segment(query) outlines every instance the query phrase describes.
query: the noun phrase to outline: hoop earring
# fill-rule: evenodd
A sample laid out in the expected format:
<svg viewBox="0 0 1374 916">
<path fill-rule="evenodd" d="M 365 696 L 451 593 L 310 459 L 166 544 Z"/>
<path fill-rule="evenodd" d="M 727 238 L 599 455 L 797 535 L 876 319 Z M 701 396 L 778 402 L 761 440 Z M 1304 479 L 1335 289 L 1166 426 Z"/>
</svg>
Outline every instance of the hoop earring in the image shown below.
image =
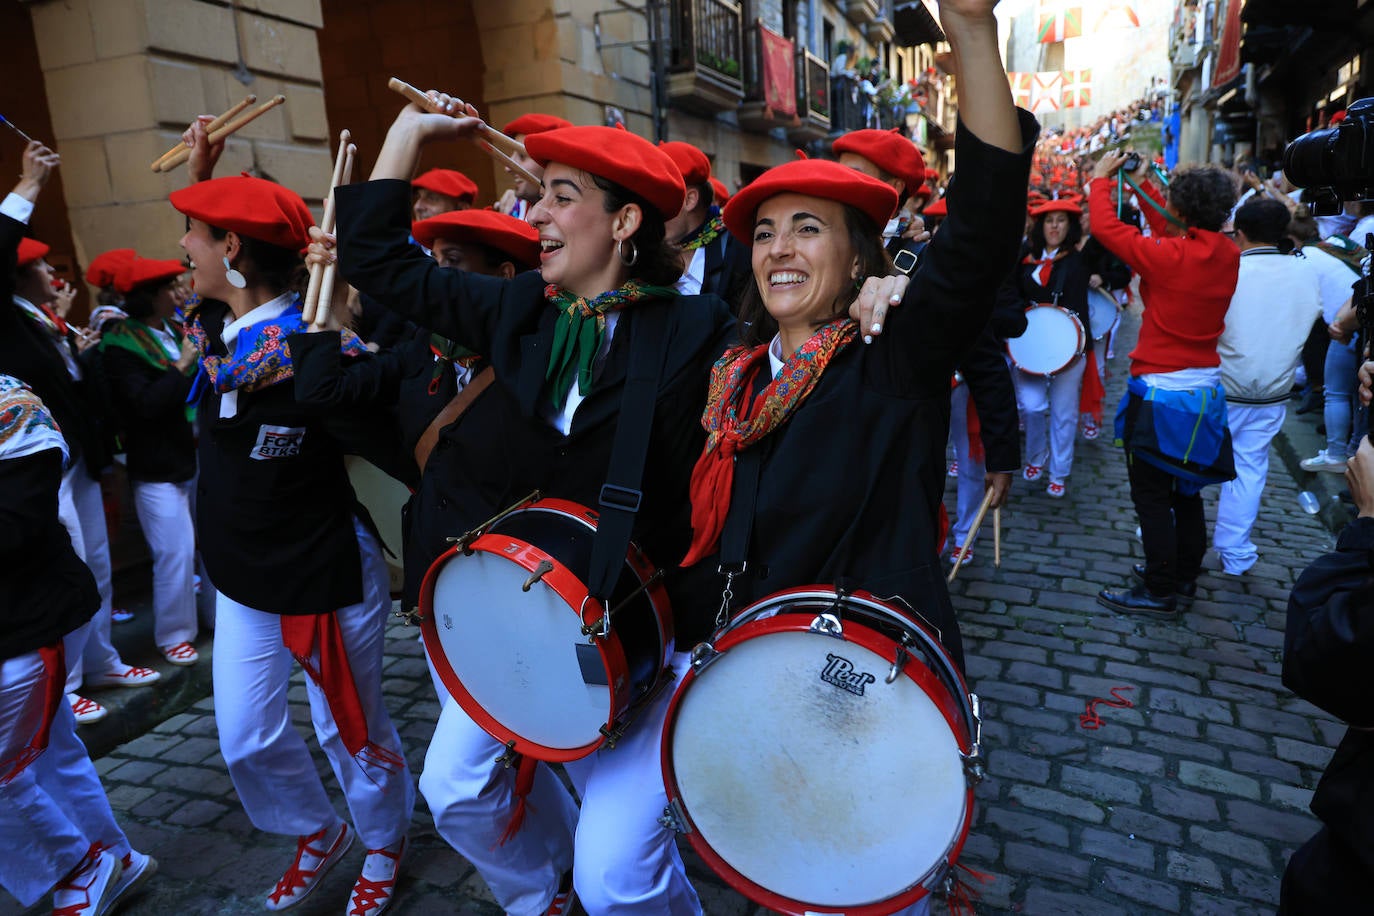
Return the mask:
<svg viewBox="0 0 1374 916">
<path fill-rule="evenodd" d="M 244 289 L 247 285 L 247 281 L 244 275 L 231 265 L 227 255 L 222 258 L 222 262 L 226 272 L 226 281 L 233 287 L 237 289 Z"/>
<path fill-rule="evenodd" d="M 639 255 L 637 246 L 632 239 L 628 239 L 631 249 L 631 256 L 627 259 L 624 254 L 623 250 L 623 246 L 626 239 L 617 241 L 616 252 L 623 265 L 627 267 L 632 267 L 637 263 Z"/>
</svg>

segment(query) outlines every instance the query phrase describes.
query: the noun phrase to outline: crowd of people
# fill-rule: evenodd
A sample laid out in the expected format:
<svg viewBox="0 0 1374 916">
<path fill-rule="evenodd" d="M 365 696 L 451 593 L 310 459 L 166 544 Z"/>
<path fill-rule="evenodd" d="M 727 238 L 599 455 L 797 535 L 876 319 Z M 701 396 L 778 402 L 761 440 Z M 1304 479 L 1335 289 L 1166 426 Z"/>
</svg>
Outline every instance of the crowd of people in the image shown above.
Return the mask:
<svg viewBox="0 0 1374 916">
<path fill-rule="evenodd" d="M 834 158 L 791 161 L 728 195 L 703 150 L 531 112 L 505 125 L 531 174 L 483 210 L 477 184 L 454 170 L 415 171 L 426 145 L 474 137 L 486 127 L 473 106 L 437 91 L 396 116 L 368 181 L 337 188 L 337 231 L 322 231 L 299 195 L 262 177 L 213 177 L 221 150 L 199 118 L 185 132 L 191 182 L 168 200 L 185 219 L 184 262 L 125 249 L 104 253 L 87 270 L 102 306 L 78 329 L 26 224 L 59 156 L 31 143 L 20 180 L 0 212 L 0 549 L 5 632 L 0 673 L 0 834 L 15 853 L 0 862 L 0 884 L 26 907 L 52 893 L 55 915 L 100 916 L 135 896 L 157 868 L 121 831 L 75 729 L 103 713 L 79 687 L 148 685 L 158 672 L 124 664 L 110 645 L 111 567 L 98 486 L 117 434 L 153 563 L 154 642 L 168 664 L 197 664 L 196 563 L 215 592 L 213 685 L 221 756 L 253 826 L 297 839 L 296 853 L 262 904 L 279 911 L 306 900 L 358 837 L 367 851 L 345 912 L 377 916 L 393 902 L 419 789 L 444 840 L 477 869 L 509 914 L 566 914 L 575 896 L 588 913 L 702 912 L 671 828 L 705 805 L 665 785 L 662 744 L 688 683 L 706 676 L 699 644 L 771 640 L 787 627 L 751 615 L 789 590 L 823 583 L 838 644 L 881 654 L 889 682 L 923 665 L 959 684 L 965 657 L 940 558 L 967 563 L 975 515 L 1006 503 L 1016 473 L 1059 500 L 1069 491 L 1076 439 L 1099 437 L 1112 339 L 1132 290 L 1144 307 L 1112 433 L 1123 448 L 1145 556 L 1128 587 L 1101 590 L 1105 611 L 1177 620 L 1193 596 L 1209 543 L 1200 489 L 1222 485 L 1212 545 L 1228 574 L 1243 575 L 1259 556 L 1252 538 L 1269 456 L 1310 330 L 1352 328 L 1359 251 L 1316 233 L 1296 200 L 1269 184 L 1241 203 L 1235 176 L 1213 166 L 1164 173 L 1114 150 L 1047 182 L 1032 158 L 1092 152 L 1153 109 L 1140 102 L 1083 131 L 1039 141 L 1036 120 L 1011 105 L 989 0 L 941 0 L 961 93 L 956 175 L 938 195 L 915 145 L 892 131 L 858 130 L 834 142 Z M 441 707 L 418 786 L 382 694 L 383 629 L 392 604 L 379 528 L 350 483 L 347 458 L 358 455 L 405 485 L 402 606 L 426 612 L 425 645 Z M 1374 445 L 1340 425 L 1328 458 L 1347 472 L 1361 517 L 1322 574 L 1294 590 L 1292 683 L 1348 688 L 1359 668 L 1325 668 L 1332 645 L 1354 656 L 1349 617 L 1366 611 Z M 493 695 L 449 655 L 455 618 L 484 613 L 515 621 L 520 597 L 546 576 L 548 601 L 578 621 L 593 650 L 535 662 L 491 645 Z M 1295 913 L 1307 895 L 1347 892 L 1298 869 L 1359 856 L 1368 822 L 1333 816 L 1284 886 Z M 312 726 L 345 798 L 349 820 L 340 818 L 289 713 L 286 687 L 295 663 L 306 671 Z M 923 874 L 900 873 L 879 894 L 886 913 L 925 913 L 950 864 L 938 856 Z M 300 294 L 307 273 L 337 270 L 347 282 L 320 311 Z M 786 883 L 759 889 L 724 853 L 707 859 L 767 899 L 815 899 Z M 472 576 L 472 607 L 435 607 L 437 579 Z M 660 616 L 657 637 L 640 635 L 621 610 L 645 593 Z M 830 655 L 823 681 L 862 697 L 852 660 Z M 1362 340 L 1324 363 L 1329 397 L 1333 360 L 1352 396 Z M 958 752 L 976 770 L 972 721 L 952 723 Z M 852 603 L 856 590 L 882 596 L 879 625 Z M 576 731 L 584 691 L 602 711 L 586 736 Z M 945 475 L 957 476 L 957 517 L 944 516 Z M 575 550 L 557 545 L 590 518 L 595 532 Z M 547 703 L 533 727 L 506 709 Z"/>
</svg>

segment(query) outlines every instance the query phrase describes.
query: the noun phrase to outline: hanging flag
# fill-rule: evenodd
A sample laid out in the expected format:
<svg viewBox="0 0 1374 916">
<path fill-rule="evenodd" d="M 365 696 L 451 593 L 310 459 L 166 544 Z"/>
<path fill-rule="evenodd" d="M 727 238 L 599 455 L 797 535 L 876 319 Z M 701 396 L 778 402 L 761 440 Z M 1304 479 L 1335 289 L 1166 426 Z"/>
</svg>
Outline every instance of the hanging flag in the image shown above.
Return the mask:
<svg viewBox="0 0 1374 916">
<path fill-rule="evenodd" d="M 1032 101 L 1031 94 L 1031 88 L 1032 74 L 1024 72 L 1008 72 L 1008 77 L 1014 104 L 1018 107 L 1029 109 Z"/>
<path fill-rule="evenodd" d="M 1091 69 L 1064 71 L 1063 76 L 1062 107 L 1066 109 L 1077 107 L 1088 107 L 1092 102 Z"/>
<path fill-rule="evenodd" d="M 1117 28 L 1140 27 L 1140 20 L 1136 8 L 1136 0 L 1114 0 L 1106 3 L 1093 28 L 1094 31 Z"/>
<path fill-rule="evenodd" d="M 759 32 L 762 47 L 764 96 L 767 108 L 776 116 L 793 117 L 797 116 L 796 95 L 796 80 L 794 66 L 795 53 L 792 40 L 769 30 L 760 25 Z"/>
<path fill-rule="evenodd" d="M 1052 43 L 1059 42 L 1082 35 L 1082 8 L 1080 0 L 1078 5 L 1071 5 L 1072 0 L 1040 0 L 1037 18 L 1037 40 L 1041 43 Z"/>
<path fill-rule="evenodd" d="M 1241 14 L 1242 4 L 1241 0 L 1227 0 L 1224 13 L 1219 13 L 1219 18 L 1224 16 L 1216 67 L 1213 76 L 1212 87 L 1220 87 L 1239 77 L 1241 67 L 1240 50 L 1242 31 Z"/>
<path fill-rule="evenodd" d="M 1032 74 L 1031 103 L 1029 110 L 1033 113 L 1052 111 L 1058 111 L 1060 107 L 1063 81 L 1061 71 L 1046 71 Z"/>
</svg>

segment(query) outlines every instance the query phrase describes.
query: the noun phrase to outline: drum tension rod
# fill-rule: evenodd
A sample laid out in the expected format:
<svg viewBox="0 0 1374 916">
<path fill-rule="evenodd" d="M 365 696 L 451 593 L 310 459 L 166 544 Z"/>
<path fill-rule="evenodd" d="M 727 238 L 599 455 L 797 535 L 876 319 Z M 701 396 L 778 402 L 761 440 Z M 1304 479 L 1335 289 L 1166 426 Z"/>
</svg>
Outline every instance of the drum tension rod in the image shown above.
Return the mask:
<svg viewBox="0 0 1374 916">
<path fill-rule="evenodd" d="M 522 586 L 522 592 L 529 592 L 532 586 L 537 582 L 541 581 L 544 576 L 555 569 L 554 563 L 546 559 L 540 561 L 531 575 L 525 581 Z"/>
<path fill-rule="evenodd" d="M 904 634 L 901 643 L 897 646 L 893 662 L 885 679 L 885 684 L 892 684 L 900 674 L 906 663 L 911 657 L 908 651 L 910 644 L 909 636 Z"/>
<path fill-rule="evenodd" d="M 425 616 L 419 606 L 408 610 L 399 610 L 395 612 L 395 616 L 404 620 L 406 626 L 411 626 L 416 625 L 423 620 Z"/>
<path fill-rule="evenodd" d="M 506 517 L 516 511 L 542 499 L 542 492 L 536 489 L 527 496 L 476 527 L 459 536 L 447 538 L 447 542 L 454 545 L 466 555 L 471 555 L 470 547 L 473 542 Z"/>
<path fill-rule="evenodd" d="M 628 605 L 635 598 L 660 581 L 664 576 L 664 570 L 656 569 L 653 574 L 607 612 L 604 617 L 591 624 L 584 624 L 581 628 L 583 636 L 590 636 L 594 633 L 604 636 L 608 634 L 609 630 L 608 624 L 611 619 Z"/>
</svg>

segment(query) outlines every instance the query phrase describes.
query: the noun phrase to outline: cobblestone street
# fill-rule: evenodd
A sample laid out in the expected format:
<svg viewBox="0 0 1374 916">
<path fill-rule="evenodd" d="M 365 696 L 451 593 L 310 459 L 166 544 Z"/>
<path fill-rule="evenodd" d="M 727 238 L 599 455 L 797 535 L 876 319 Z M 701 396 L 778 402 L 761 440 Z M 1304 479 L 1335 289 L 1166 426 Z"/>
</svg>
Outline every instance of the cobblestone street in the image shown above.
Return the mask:
<svg viewBox="0 0 1374 916">
<path fill-rule="evenodd" d="M 1343 726 L 1288 693 L 1279 681 L 1286 603 L 1291 584 L 1303 567 L 1334 544 L 1332 531 L 1297 507 L 1298 484 L 1282 461 L 1273 461 L 1256 538 L 1262 559 L 1245 577 L 1223 576 L 1211 554 L 1193 606 L 1177 622 L 1157 623 L 1105 613 L 1094 601 L 1099 588 L 1127 583 L 1131 564 L 1142 559 L 1121 453 L 1111 446 L 1110 426 L 1096 442 L 1081 441 L 1066 499 L 1050 500 L 1040 486 L 1017 479 L 1011 507 L 1003 513 L 1002 565 L 994 570 L 990 516 L 977 542 L 977 555 L 951 586 L 966 645 L 970 686 L 982 698 L 989 776 L 977 789 L 978 811 L 962 862 L 987 876 L 976 911 L 1036 914 L 1272 913 L 1285 860 L 1318 826 L 1305 806 Z M 133 915 L 254 913 L 292 854 L 293 839 L 255 832 L 238 805 L 217 747 L 213 707 L 234 697 L 205 697 L 96 760 L 117 814 L 137 847 L 157 857 L 161 873 L 125 912 Z M 396 914 L 499 914 L 480 877 L 437 837 L 421 801 Z M 385 688 L 412 765 L 418 773 L 438 710 L 416 633 L 399 622 L 391 623 Z M 689 863 L 709 916 L 743 916 L 765 912 L 734 893 L 689 854 Z M 340 913 L 363 855 L 355 849 L 299 913 Z M 1114 406 L 1124 386 L 1127 353 L 1138 321 L 1127 316 L 1108 384 L 1108 404 Z M 920 817 L 920 787 L 892 801 L 894 816 Z M 1131 706 L 1096 705 L 1100 728 L 1084 727 L 1089 701 L 1113 699 L 1113 690 Z M 309 733 L 303 686 L 294 687 L 297 723 Z M 1216 488 L 1209 489 L 1208 518 L 1214 517 Z"/>
</svg>

